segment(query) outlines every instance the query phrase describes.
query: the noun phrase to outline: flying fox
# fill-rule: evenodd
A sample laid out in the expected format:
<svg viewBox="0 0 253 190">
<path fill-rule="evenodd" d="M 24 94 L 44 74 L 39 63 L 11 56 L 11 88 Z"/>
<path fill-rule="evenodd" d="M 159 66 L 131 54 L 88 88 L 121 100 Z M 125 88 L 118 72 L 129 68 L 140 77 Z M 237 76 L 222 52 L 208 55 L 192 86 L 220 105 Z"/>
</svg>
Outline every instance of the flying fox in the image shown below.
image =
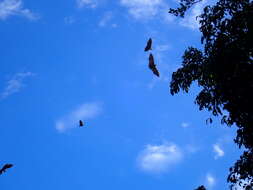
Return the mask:
<svg viewBox="0 0 253 190">
<path fill-rule="evenodd" d="M 84 125 L 83 121 L 81 120 L 79 120 L 79 127 L 83 127 Z"/>
<path fill-rule="evenodd" d="M 159 71 L 157 69 L 155 64 L 154 63 L 154 58 L 152 54 L 150 52 L 149 59 L 149 66 L 148 64 L 149 67 L 156 76 L 159 77 Z"/>
<path fill-rule="evenodd" d="M 145 52 L 151 50 L 152 50 L 152 46 L 151 48 L 152 44 L 152 39 L 150 37 L 149 40 L 148 39 L 147 44 L 144 50 Z"/>
</svg>

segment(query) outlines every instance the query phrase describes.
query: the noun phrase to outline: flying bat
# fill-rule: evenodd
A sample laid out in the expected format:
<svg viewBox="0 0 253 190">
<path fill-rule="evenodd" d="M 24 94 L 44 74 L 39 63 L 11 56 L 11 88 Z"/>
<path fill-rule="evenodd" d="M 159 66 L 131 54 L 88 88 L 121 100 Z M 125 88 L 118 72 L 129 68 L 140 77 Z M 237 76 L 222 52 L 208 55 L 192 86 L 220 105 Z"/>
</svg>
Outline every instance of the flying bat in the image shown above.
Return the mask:
<svg viewBox="0 0 253 190">
<path fill-rule="evenodd" d="M 0 170 L 0 175 L 5 172 L 6 172 L 6 170 L 14 166 L 11 164 L 5 164 Z"/>
<path fill-rule="evenodd" d="M 82 120 L 79 120 L 79 127 L 85 126 L 84 125 L 84 124 Z"/>
<path fill-rule="evenodd" d="M 148 64 L 149 67 L 156 76 L 159 77 L 159 71 L 157 69 L 155 64 L 154 63 L 154 58 L 152 54 L 150 52 L 149 59 L 149 66 Z"/>
<path fill-rule="evenodd" d="M 151 50 L 152 50 L 152 46 L 151 48 L 152 44 L 152 39 L 150 37 L 149 40 L 148 39 L 147 44 L 144 50 L 145 52 Z"/>
</svg>

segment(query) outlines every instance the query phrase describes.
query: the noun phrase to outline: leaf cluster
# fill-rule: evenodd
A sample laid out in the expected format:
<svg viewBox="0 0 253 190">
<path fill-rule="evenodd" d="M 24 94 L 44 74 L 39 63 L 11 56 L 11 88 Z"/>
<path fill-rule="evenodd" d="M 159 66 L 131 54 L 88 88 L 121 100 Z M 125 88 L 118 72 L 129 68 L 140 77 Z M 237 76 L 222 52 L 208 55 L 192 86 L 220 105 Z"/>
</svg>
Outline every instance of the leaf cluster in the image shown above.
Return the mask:
<svg viewBox="0 0 253 190">
<path fill-rule="evenodd" d="M 206 109 L 211 112 L 214 116 L 221 116 L 221 122 L 231 126 L 234 124 L 238 127 L 235 141 L 240 147 L 244 146 L 247 150 L 236 163 L 234 167 L 230 169 L 230 174 L 228 179 L 233 185 L 240 180 L 252 181 L 253 171 L 253 103 L 252 99 L 253 95 L 253 2 L 249 0 L 219 0 L 216 4 L 207 6 L 203 9 L 203 13 L 198 16 L 200 25 L 200 32 L 202 33 L 201 42 L 203 45 L 203 50 L 198 49 L 190 46 L 184 53 L 183 57 L 182 67 L 173 73 L 170 85 L 170 91 L 172 95 L 177 94 L 180 90 L 188 92 L 193 82 L 197 82 L 201 89 L 195 100 L 200 110 Z M 170 13 L 176 16 L 184 17 L 186 11 L 192 7 L 196 3 L 201 1 L 187 0 L 181 0 L 179 9 L 170 9 Z"/>
</svg>

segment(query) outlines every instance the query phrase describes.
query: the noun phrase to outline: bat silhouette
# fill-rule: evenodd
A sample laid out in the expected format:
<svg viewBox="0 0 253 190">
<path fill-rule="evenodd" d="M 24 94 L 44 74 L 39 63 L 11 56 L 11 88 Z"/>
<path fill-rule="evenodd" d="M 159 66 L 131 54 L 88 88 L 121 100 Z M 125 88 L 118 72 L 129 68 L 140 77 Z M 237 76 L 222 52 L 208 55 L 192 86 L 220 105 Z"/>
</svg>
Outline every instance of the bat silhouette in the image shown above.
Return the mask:
<svg viewBox="0 0 253 190">
<path fill-rule="evenodd" d="M 148 64 L 149 67 L 156 76 L 159 77 L 159 71 L 157 69 L 155 64 L 154 63 L 154 58 L 152 54 L 150 52 L 149 59 L 149 66 Z"/>
<path fill-rule="evenodd" d="M 14 166 L 11 164 L 5 164 L 0 170 L 0 175 L 5 172 L 6 172 L 6 170 Z"/>
<path fill-rule="evenodd" d="M 151 48 L 152 44 L 152 39 L 150 37 L 149 40 L 148 39 L 147 44 L 144 50 L 145 52 L 151 50 L 152 50 L 152 46 Z"/>
<path fill-rule="evenodd" d="M 84 126 L 84 122 L 83 124 L 82 120 L 79 120 L 79 127 L 80 127 Z"/>
</svg>

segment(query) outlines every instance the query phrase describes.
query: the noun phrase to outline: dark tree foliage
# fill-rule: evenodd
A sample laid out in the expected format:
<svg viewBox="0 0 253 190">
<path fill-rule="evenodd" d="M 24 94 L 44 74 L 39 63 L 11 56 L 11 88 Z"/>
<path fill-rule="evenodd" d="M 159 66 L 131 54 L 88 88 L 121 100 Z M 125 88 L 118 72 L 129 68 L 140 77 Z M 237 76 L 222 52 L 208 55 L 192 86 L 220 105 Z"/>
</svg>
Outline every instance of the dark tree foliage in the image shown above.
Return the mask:
<svg viewBox="0 0 253 190">
<path fill-rule="evenodd" d="M 203 185 L 201 186 L 200 186 L 196 189 L 194 190 L 206 190 L 206 189 Z"/>
<path fill-rule="evenodd" d="M 236 184 L 237 184 L 247 190 L 253 190 L 253 154 L 252 149 L 249 150 L 244 152 L 243 155 L 241 155 L 239 160 L 235 163 L 234 167 L 231 167 L 230 169 L 230 173 L 228 179 L 231 183 Z"/>
<path fill-rule="evenodd" d="M 203 45 L 203 50 L 198 49 L 190 46 L 184 53 L 182 67 L 173 73 L 170 85 L 170 91 L 173 96 L 181 90 L 188 92 L 192 83 L 195 82 L 202 88 L 195 100 L 195 104 L 199 105 L 200 110 L 206 109 L 211 112 L 215 116 L 221 116 L 221 122 L 231 126 L 234 124 L 238 127 L 235 143 L 246 148 L 245 152 L 230 170 L 228 181 L 232 184 L 231 189 L 238 185 L 242 186 L 246 184 L 245 189 L 253 189 L 253 108 L 253 28 L 253 4 L 252 0 L 217 0 L 217 4 L 206 6 L 198 17 L 200 24 L 200 32 L 202 33 L 201 42 Z M 179 16 L 184 17 L 186 11 L 202 0 L 181 0 L 179 9 L 170 9 L 169 13 Z"/>
</svg>

